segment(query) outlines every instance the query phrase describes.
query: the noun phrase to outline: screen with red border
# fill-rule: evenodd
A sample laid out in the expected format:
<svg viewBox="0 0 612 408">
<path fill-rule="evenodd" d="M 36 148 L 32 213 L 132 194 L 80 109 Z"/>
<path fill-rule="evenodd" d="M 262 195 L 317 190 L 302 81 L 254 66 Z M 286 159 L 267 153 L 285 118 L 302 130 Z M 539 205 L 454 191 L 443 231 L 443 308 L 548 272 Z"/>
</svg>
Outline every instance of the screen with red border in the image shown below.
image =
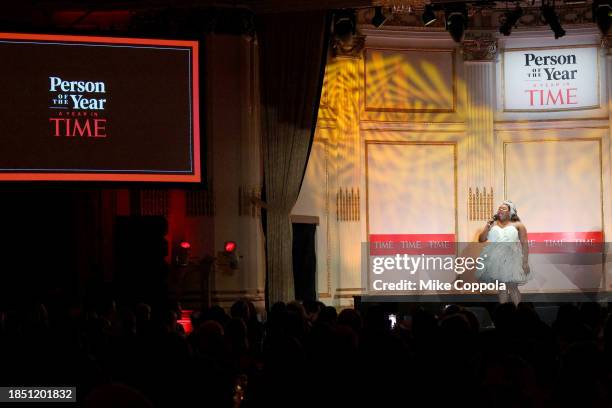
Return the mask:
<svg viewBox="0 0 612 408">
<path fill-rule="evenodd" d="M 194 41 L 52 35 L 0 33 L 0 180 L 11 181 L 110 181 L 201 182 L 199 127 L 198 70 L 198 43 Z"/>
</svg>

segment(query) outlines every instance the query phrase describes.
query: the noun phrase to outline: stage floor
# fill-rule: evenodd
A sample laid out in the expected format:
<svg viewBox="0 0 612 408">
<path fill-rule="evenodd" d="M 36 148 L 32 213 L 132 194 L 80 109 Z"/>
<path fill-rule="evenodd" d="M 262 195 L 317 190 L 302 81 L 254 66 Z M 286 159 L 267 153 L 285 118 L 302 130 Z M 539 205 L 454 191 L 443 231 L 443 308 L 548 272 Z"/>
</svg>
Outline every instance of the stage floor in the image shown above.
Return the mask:
<svg viewBox="0 0 612 408">
<path fill-rule="evenodd" d="M 376 296 L 358 295 L 354 296 L 354 308 L 360 311 L 364 317 L 369 307 L 376 305 L 381 306 L 387 314 L 394 314 L 397 320 L 408 320 L 415 310 L 424 309 L 436 314 L 440 313 L 450 304 L 458 305 L 473 312 L 479 320 L 481 330 L 493 327 L 492 317 L 499 304 L 497 294 L 456 294 L 400 295 Z M 609 292 L 597 291 L 599 292 L 565 293 L 522 293 L 521 302 L 526 303 L 531 303 L 542 321 L 550 325 L 556 318 L 557 312 L 560 305 L 570 303 L 575 304 L 593 302 L 604 304 L 609 303 Z"/>
</svg>

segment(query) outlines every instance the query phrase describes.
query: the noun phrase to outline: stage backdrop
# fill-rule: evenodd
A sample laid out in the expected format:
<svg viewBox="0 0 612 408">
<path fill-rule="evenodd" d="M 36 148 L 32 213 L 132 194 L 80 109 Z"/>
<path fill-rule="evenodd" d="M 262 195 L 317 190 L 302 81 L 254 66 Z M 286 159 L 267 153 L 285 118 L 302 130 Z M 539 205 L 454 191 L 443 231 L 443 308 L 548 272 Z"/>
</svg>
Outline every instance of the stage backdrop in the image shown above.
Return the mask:
<svg viewBox="0 0 612 408">
<path fill-rule="evenodd" d="M 367 226 L 370 242 L 390 243 L 394 248 L 390 253 L 404 253 L 403 242 L 419 243 L 420 248 L 415 248 L 413 254 L 420 254 L 430 243 L 455 242 L 457 227 L 457 202 L 456 145 L 451 142 L 434 142 L 368 141 L 366 145 Z M 419 270 L 418 279 L 451 282 L 457 277 L 452 270 L 444 269 Z M 386 271 L 385 281 L 395 281 L 408 278 L 403 271 Z M 362 265 L 365 273 L 369 273 L 365 289 L 371 289 L 373 280 L 378 278 L 372 274 L 367 262 Z M 455 251 L 442 251 L 445 255 L 454 256 Z M 376 253 L 378 248 L 373 247 L 371 253 Z"/>
<path fill-rule="evenodd" d="M 500 132 L 503 156 L 504 196 L 517 204 L 520 216 L 528 231 L 528 237 L 533 247 L 530 260 L 535 279 L 525 286 L 525 290 L 544 292 L 557 292 L 583 290 L 598 290 L 604 286 L 604 258 L 599 250 L 586 254 L 583 248 L 573 248 L 558 241 L 569 242 L 579 240 L 603 241 L 602 164 L 601 130 L 583 130 L 577 134 L 583 138 L 573 138 L 571 130 L 553 134 L 543 133 L 526 138 L 525 132 Z M 533 242 L 541 243 L 534 246 Z"/>
<path fill-rule="evenodd" d="M 541 293 L 595 291 L 605 287 L 603 217 L 602 130 L 581 131 L 580 138 L 572 137 L 572 130 L 527 135 L 523 132 L 502 132 L 498 133 L 500 182 L 504 183 L 496 190 L 504 193 L 498 200 L 510 199 L 517 205 L 521 220 L 527 228 L 530 247 L 529 263 L 534 277 L 521 291 Z M 449 143 L 367 141 L 366 146 L 367 228 L 370 241 L 370 256 L 403 254 L 451 257 L 463 256 L 478 257 L 482 245 L 461 243 L 457 246 L 449 245 L 446 249 L 439 246 L 441 242 L 456 243 L 456 171 L 455 144 Z M 385 282 L 398 282 L 402 279 L 452 282 L 457 278 L 474 281 L 473 272 L 458 276 L 449 268 L 420 270 L 417 276 L 408 276 L 406 271 L 391 269 L 378 276 L 372 273 L 372 260 L 364 259 L 364 286 L 373 294 L 398 294 L 398 291 L 379 290 L 372 284 L 377 278 Z"/>
</svg>

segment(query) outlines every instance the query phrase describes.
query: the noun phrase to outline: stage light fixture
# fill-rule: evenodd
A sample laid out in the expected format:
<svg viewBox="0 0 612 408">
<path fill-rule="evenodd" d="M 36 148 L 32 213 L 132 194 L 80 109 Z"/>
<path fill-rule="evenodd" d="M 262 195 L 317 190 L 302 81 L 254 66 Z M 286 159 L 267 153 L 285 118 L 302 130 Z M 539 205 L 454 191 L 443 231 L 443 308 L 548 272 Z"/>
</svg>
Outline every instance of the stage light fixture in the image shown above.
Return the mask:
<svg viewBox="0 0 612 408">
<path fill-rule="evenodd" d="M 433 4 L 429 4 L 425 6 L 424 11 L 422 15 L 422 20 L 424 25 L 427 26 L 431 25 L 433 23 L 437 20 L 434 10 Z"/>
<path fill-rule="evenodd" d="M 237 253 L 237 243 L 234 241 L 226 241 L 223 246 L 222 250 L 217 252 L 216 265 L 224 271 L 230 273 L 234 271 L 239 269 L 239 257 Z"/>
<path fill-rule="evenodd" d="M 190 243 L 186 241 L 181 241 L 177 250 L 176 260 L 176 264 L 179 266 L 187 266 L 189 263 L 189 255 L 191 247 Z"/>
<path fill-rule="evenodd" d="M 223 263 L 229 266 L 230 270 L 235 270 L 239 269 L 239 261 L 238 256 L 236 252 L 237 247 L 237 243 L 234 241 L 226 241 L 224 245 L 224 251 L 222 255 L 224 259 Z"/>
<path fill-rule="evenodd" d="M 235 241 L 227 241 L 226 243 L 225 241 L 224 248 L 225 252 L 229 254 L 235 251 L 237 247 L 237 245 Z"/>
<path fill-rule="evenodd" d="M 500 33 L 506 36 L 510 35 L 513 27 L 515 27 L 518 21 L 523 14 L 523 11 L 518 4 L 514 10 L 508 11 L 504 14 L 504 20 L 502 24 L 499 29 Z"/>
<path fill-rule="evenodd" d="M 466 5 L 464 4 L 457 4 L 452 6 L 445 9 L 445 14 L 446 18 L 445 20 L 446 30 L 448 31 L 455 42 L 461 42 L 464 32 L 467 27 L 467 23 L 468 19 Z"/>
<path fill-rule="evenodd" d="M 612 6 L 609 0 L 594 0 L 592 7 L 592 17 L 594 22 L 596 22 L 599 29 L 602 35 L 606 35 L 610 28 L 612 16 Z"/>
<path fill-rule="evenodd" d="M 555 36 L 555 39 L 557 39 L 564 36 L 566 32 L 562 27 L 559 21 L 559 19 L 554 9 L 554 7 L 548 4 L 543 4 L 541 8 L 542 15 L 544 19 L 549 25 Z"/>
<path fill-rule="evenodd" d="M 350 9 L 344 9 L 342 10 L 338 10 L 335 12 L 334 19 L 333 32 L 336 37 L 342 41 L 348 41 L 352 36 L 356 34 L 356 19 L 354 10 Z"/>
<path fill-rule="evenodd" d="M 379 28 L 386 22 L 387 18 L 383 13 L 382 8 L 381 6 L 377 6 L 375 9 L 375 13 L 371 21 L 372 25 L 377 28 Z"/>
</svg>

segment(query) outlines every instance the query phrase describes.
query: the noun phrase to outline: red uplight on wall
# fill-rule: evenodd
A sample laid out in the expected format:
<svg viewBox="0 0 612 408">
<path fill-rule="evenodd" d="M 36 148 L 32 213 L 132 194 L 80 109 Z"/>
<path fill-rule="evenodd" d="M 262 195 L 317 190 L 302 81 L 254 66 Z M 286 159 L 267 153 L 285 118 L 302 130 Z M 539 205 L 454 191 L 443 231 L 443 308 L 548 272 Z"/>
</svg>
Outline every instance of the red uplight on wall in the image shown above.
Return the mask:
<svg viewBox="0 0 612 408">
<path fill-rule="evenodd" d="M 190 243 L 185 241 L 183 241 L 180 243 L 180 247 L 184 249 L 190 249 L 191 247 Z"/>
<path fill-rule="evenodd" d="M 224 248 L 225 252 L 230 253 L 234 252 L 237 247 L 237 246 L 236 242 L 232 241 L 228 241 L 224 244 Z"/>
</svg>

